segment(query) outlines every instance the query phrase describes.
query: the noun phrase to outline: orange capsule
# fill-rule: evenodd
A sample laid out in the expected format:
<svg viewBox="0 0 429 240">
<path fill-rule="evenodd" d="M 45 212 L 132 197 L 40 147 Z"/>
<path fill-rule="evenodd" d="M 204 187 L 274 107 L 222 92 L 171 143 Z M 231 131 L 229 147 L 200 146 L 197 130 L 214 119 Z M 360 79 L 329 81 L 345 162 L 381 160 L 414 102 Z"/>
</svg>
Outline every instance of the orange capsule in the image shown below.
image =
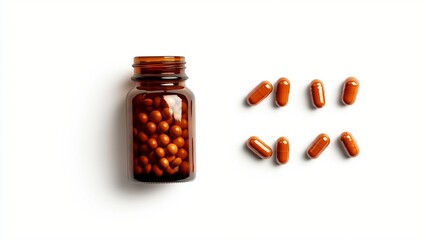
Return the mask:
<svg viewBox="0 0 429 240">
<path fill-rule="evenodd" d="M 264 159 L 268 158 L 272 156 L 272 149 L 265 143 L 262 140 L 255 136 L 253 136 L 248 139 L 247 144 L 248 148 L 257 155 L 261 158 L 265 158 Z"/>
<path fill-rule="evenodd" d="M 353 136 L 348 132 L 343 132 L 340 136 L 340 140 L 346 152 L 349 157 L 355 157 L 360 153 L 359 148 Z"/>
<path fill-rule="evenodd" d="M 307 154 L 310 159 L 314 159 L 318 157 L 326 148 L 330 143 L 330 139 L 328 135 L 323 133 L 319 135 L 318 135 L 314 141 L 312 143 L 307 150 Z"/>
<path fill-rule="evenodd" d="M 289 158 L 289 143 L 288 139 L 284 137 L 280 137 L 277 141 L 276 148 L 276 159 L 279 164 L 285 164 L 288 162 Z"/>
<path fill-rule="evenodd" d="M 359 82 L 356 78 L 352 77 L 348 77 L 344 82 L 344 84 L 342 94 L 342 102 L 347 105 L 351 105 L 355 102 L 358 92 L 359 86 Z"/>
<path fill-rule="evenodd" d="M 317 79 L 315 80 L 313 80 L 310 85 L 310 90 L 312 102 L 314 107 L 318 108 L 322 108 L 325 104 L 325 99 L 323 82 Z"/>
<path fill-rule="evenodd" d="M 247 97 L 247 101 L 249 105 L 255 105 L 257 104 L 267 97 L 271 92 L 273 88 L 272 84 L 271 83 L 267 81 L 263 81 L 258 85 L 249 93 Z"/>
<path fill-rule="evenodd" d="M 275 96 L 276 104 L 279 106 L 283 106 L 287 105 L 289 96 L 290 88 L 290 83 L 288 79 L 283 77 L 279 79 L 276 84 L 276 98 Z"/>
</svg>

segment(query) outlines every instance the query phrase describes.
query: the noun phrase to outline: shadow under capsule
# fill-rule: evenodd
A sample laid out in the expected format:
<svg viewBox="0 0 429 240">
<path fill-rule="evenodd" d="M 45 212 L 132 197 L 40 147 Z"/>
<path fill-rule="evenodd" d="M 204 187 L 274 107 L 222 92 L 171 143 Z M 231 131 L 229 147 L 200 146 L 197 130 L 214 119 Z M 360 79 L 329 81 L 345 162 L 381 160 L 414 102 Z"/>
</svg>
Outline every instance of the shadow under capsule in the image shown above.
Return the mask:
<svg viewBox="0 0 429 240">
<path fill-rule="evenodd" d="M 307 85 L 304 89 L 304 93 L 307 99 L 307 107 L 311 110 L 317 110 L 317 108 L 313 105 L 311 93 L 309 85 L 308 87 Z"/>
<path fill-rule="evenodd" d="M 342 83 L 339 87 L 338 92 L 339 94 L 337 100 L 337 104 L 338 106 L 344 108 L 348 106 L 344 104 L 342 100 L 343 89 L 343 85 Z"/>
<path fill-rule="evenodd" d="M 337 139 L 336 141 L 336 145 L 339 150 L 340 150 L 341 154 L 340 154 L 342 159 L 345 160 L 349 160 L 350 158 L 347 153 L 340 139 Z"/>
</svg>

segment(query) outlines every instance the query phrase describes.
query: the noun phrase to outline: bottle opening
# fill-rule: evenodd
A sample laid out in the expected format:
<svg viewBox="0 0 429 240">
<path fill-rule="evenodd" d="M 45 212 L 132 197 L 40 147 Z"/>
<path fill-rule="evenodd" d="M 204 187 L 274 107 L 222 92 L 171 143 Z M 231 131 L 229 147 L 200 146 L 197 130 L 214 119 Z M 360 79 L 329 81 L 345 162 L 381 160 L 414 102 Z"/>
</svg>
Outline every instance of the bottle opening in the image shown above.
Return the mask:
<svg viewBox="0 0 429 240">
<path fill-rule="evenodd" d="M 141 80 L 157 80 L 161 79 L 186 80 L 187 78 L 185 71 L 185 57 L 181 56 L 138 56 L 134 58 L 134 64 L 132 65 L 134 69 L 134 75 L 131 79 L 136 81 Z"/>
</svg>

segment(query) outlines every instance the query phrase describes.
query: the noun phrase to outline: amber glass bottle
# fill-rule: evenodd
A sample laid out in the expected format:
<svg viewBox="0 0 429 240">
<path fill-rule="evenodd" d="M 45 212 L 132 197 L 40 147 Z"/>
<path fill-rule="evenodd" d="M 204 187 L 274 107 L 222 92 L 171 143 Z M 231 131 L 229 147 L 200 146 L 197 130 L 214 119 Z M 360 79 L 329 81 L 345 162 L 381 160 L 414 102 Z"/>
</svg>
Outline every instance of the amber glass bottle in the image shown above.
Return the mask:
<svg viewBox="0 0 429 240">
<path fill-rule="evenodd" d="M 132 78 L 136 85 L 130 90 L 127 96 L 127 111 L 129 150 L 129 165 L 131 180 L 145 182 L 166 182 L 189 181 L 195 179 L 195 103 L 193 93 L 186 87 L 185 82 L 188 78 L 185 72 L 185 58 L 178 56 L 145 56 L 134 58 L 134 74 Z"/>
</svg>

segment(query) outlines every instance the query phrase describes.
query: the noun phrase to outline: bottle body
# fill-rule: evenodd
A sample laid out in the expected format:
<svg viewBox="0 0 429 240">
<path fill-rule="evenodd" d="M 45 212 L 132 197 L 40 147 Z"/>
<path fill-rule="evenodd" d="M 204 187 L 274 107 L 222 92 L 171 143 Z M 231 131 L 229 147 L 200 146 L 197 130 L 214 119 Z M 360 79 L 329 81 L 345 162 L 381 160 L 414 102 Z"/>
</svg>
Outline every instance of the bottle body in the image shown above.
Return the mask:
<svg viewBox="0 0 429 240">
<path fill-rule="evenodd" d="M 174 60 L 161 58 L 156 61 L 147 61 L 149 57 L 138 57 L 138 65 L 145 69 L 139 69 L 132 78 L 136 83 L 134 88 L 130 90 L 127 96 L 127 111 L 129 150 L 129 175 L 132 180 L 142 182 L 166 182 L 189 181 L 195 179 L 195 99 L 191 90 L 186 87 L 185 82 L 187 78 L 182 69 L 180 74 L 171 70 L 171 62 L 176 64 L 173 68 L 184 65 L 184 57 Z M 158 69 L 160 63 L 163 69 Z M 173 62 L 179 61 L 180 65 Z M 134 66 L 136 70 L 136 58 Z M 165 66 L 164 62 L 170 66 Z"/>
</svg>

